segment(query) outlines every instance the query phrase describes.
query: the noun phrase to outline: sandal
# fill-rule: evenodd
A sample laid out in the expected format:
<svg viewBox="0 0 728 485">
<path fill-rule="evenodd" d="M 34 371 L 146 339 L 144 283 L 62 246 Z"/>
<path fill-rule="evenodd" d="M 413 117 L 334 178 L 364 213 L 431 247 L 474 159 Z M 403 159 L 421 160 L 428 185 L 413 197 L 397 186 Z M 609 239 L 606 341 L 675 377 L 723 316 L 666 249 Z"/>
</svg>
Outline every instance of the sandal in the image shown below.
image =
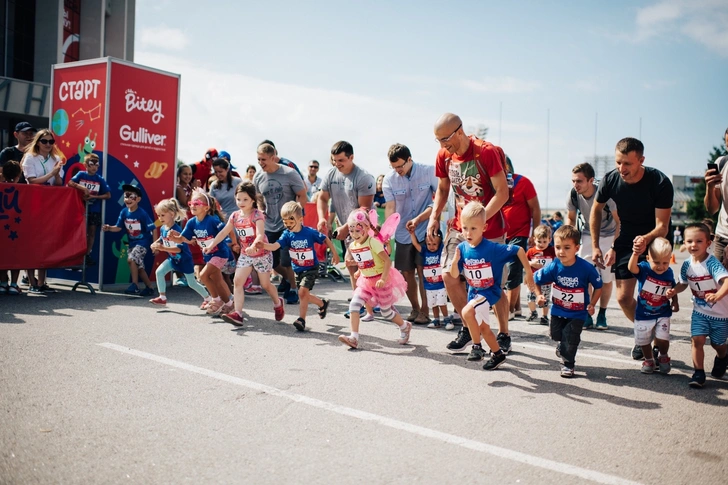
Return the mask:
<svg viewBox="0 0 728 485">
<path fill-rule="evenodd" d="M 304 319 L 299 317 L 296 320 L 293 324 L 296 329 L 302 333 L 305 329 L 305 321 Z"/>
<path fill-rule="evenodd" d="M 327 314 L 327 311 L 330 301 L 331 300 L 323 298 L 325 299 L 322 299 L 323 305 L 319 308 L 318 313 L 321 319 L 325 318 Z"/>
</svg>

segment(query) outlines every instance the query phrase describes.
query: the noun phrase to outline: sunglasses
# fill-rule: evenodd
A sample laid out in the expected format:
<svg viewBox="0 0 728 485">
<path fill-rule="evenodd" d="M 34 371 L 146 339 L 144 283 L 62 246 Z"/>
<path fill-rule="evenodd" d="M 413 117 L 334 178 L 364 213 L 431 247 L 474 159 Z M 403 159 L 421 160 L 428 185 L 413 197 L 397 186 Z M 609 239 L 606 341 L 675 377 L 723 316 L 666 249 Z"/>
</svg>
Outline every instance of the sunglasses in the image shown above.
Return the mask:
<svg viewBox="0 0 728 485">
<path fill-rule="evenodd" d="M 319 167 L 320 166 L 309 166 L 309 168 L 317 169 L 318 171 Z"/>
<path fill-rule="evenodd" d="M 124 198 L 127 199 L 134 200 L 138 198 L 138 195 L 134 193 L 126 192 L 124 194 Z"/>
<path fill-rule="evenodd" d="M 53 139 L 40 139 L 39 142 L 44 145 L 48 144 L 53 145 L 55 144 L 55 140 Z"/>
<path fill-rule="evenodd" d="M 188 206 L 191 207 L 196 207 L 204 206 L 208 205 L 204 202 L 200 200 L 193 200 L 188 202 Z"/>
</svg>

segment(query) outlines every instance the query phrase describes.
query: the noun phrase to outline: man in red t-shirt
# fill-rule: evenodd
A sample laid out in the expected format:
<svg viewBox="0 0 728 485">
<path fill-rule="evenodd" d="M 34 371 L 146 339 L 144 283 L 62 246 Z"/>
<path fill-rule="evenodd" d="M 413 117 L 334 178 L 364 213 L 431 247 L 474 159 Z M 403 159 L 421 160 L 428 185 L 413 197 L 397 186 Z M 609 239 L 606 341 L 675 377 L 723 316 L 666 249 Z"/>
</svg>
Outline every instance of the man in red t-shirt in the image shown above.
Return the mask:
<svg viewBox="0 0 728 485">
<path fill-rule="evenodd" d="M 449 227 L 444 243 L 442 262 L 444 267 L 449 268 L 458 244 L 465 240 L 460 233 L 460 213 L 465 204 L 471 201 L 479 201 L 485 206 L 487 223 L 483 236 L 489 241 L 505 243 L 506 224 L 501 209 L 508 200 L 509 192 L 504 170 L 505 154 L 501 148 L 464 133 L 461 119 L 456 114 L 446 113 L 435 123 L 434 134 L 441 147 L 437 155 L 435 172 L 439 180 L 432 211 L 427 229 L 428 238 L 434 236 L 440 225 L 440 217 L 448 198 L 451 186 L 455 194 L 455 217 L 447 223 Z M 443 279 L 449 298 L 459 315 L 468 300 L 464 279 L 450 276 L 449 272 L 443 272 Z M 507 354 L 511 346 L 508 330 L 508 298 L 501 298 L 493 307 L 499 322 L 498 343 Z M 469 330 L 464 325 L 456 339 L 448 345 L 448 349 L 455 352 L 464 350 L 471 341 Z"/>
</svg>

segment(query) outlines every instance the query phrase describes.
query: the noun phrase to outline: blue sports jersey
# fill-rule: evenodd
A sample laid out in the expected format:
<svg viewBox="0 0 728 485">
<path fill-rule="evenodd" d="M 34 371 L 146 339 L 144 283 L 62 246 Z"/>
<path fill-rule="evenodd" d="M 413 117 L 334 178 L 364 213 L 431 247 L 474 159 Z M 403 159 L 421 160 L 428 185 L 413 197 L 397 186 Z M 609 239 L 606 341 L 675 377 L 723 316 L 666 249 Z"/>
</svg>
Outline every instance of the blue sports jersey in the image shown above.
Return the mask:
<svg viewBox="0 0 728 485">
<path fill-rule="evenodd" d="M 70 180 L 88 189 L 92 195 L 103 195 L 109 192 L 109 188 L 103 177 L 98 174 L 90 175 L 84 171 L 80 171 Z M 94 213 L 101 213 L 101 201 L 98 199 L 88 199 L 88 211 Z"/>
<path fill-rule="evenodd" d="M 552 284 L 552 305 L 551 314 L 562 318 L 586 320 L 588 313 L 586 308 L 589 304 L 589 284 L 596 289 L 602 288 L 602 281 L 596 268 L 589 262 L 577 256 L 574 264 L 565 267 L 558 258 L 535 273 L 534 278 L 536 285 Z"/>
<path fill-rule="evenodd" d="M 485 297 L 491 306 L 495 305 L 501 297 L 502 292 L 501 287 L 503 271 L 505 264 L 516 259 L 518 252 L 519 246 L 499 244 L 484 239 L 475 247 L 470 246 L 467 242 L 463 242 L 458 245 L 460 256 L 458 263 L 458 269 L 465 277 L 468 284 L 468 300 L 473 300 L 477 294 Z"/>
<path fill-rule="evenodd" d="M 287 229 L 283 233 L 277 241 L 282 248 L 288 248 L 293 269 L 296 273 L 318 268 L 318 261 L 315 250 L 314 243 L 323 244 L 327 237 L 318 231 L 304 225 L 299 232 L 293 232 Z"/>
<path fill-rule="evenodd" d="M 216 216 L 208 215 L 200 222 L 196 217 L 191 218 L 187 223 L 181 235 L 188 240 L 197 239 L 198 245 L 202 248 L 211 247 L 211 244 L 216 236 L 226 225 Z M 208 254 L 203 252 L 203 258 L 206 262 L 215 257 L 220 257 L 229 260 L 231 251 L 225 242 L 221 242 Z"/>
<path fill-rule="evenodd" d="M 431 252 L 427 249 L 426 243 L 423 243 L 421 247 L 421 254 L 423 261 L 424 289 L 428 290 L 439 290 L 444 289 L 444 284 L 442 276 L 441 256 L 443 247 L 442 241 L 437 251 Z"/>
<path fill-rule="evenodd" d="M 168 239 L 168 235 L 171 230 L 182 232 L 182 230 L 178 224 L 174 224 L 169 230 L 164 225 L 160 229 L 161 242 L 164 247 L 178 247 L 181 251 L 178 253 L 172 253 L 166 252 L 167 256 L 170 260 L 175 271 L 181 272 L 185 274 L 189 274 L 194 272 L 194 267 L 191 253 L 187 244 L 181 243 L 176 243 Z"/>
<path fill-rule="evenodd" d="M 638 291 L 637 304 L 635 314 L 635 320 L 652 320 L 663 317 L 670 317 L 672 313 L 670 301 L 664 294 L 676 285 L 673 272 L 670 267 L 663 274 L 658 274 L 653 271 L 647 261 L 643 261 L 638 263 L 639 273 L 634 275 L 638 281 Z"/>
<path fill-rule="evenodd" d="M 154 222 L 142 208 L 138 207 L 133 213 L 125 206 L 120 213 L 115 226 L 127 230 L 130 250 L 139 245 L 146 247 L 151 246 L 151 233 L 155 228 Z"/>
</svg>

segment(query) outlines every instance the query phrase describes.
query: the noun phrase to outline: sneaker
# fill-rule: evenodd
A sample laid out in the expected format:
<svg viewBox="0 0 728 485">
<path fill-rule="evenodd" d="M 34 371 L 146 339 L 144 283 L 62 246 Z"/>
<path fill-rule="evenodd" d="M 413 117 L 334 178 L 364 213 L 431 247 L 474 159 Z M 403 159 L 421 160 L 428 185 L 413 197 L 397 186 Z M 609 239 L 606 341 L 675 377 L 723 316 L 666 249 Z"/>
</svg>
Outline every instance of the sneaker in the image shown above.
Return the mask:
<svg viewBox="0 0 728 485">
<path fill-rule="evenodd" d="M 691 378 L 689 382 L 689 386 L 695 388 L 701 388 L 704 386 L 706 379 L 706 375 L 704 370 L 695 370 L 695 371 Z"/>
<path fill-rule="evenodd" d="M 416 318 L 414 319 L 413 324 L 422 325 L 428 324 L 430 322 L 430 318 L 428 317 L 424 314 L 420 312 Z"/>
<path fill-rule="evenodd" d="M 403 345 L 407 344 L 410 338 L 410 335 L 412 327 L 412 323 L 407 321 L 405 321 L 406 328 L 403 330 L 400 329 L 400 337 L 397 341 L 398 344 Z"/>
<path fill-rule="evenodd" d="M 358 339 L 356 338 L 344 335 L 339 335 L 338 340 L 353 349 L 357 349 L 358 347 Z"/>
<path fill-rule="evenodd" d="M 564 362 L 560 351 L 560 347 L 561 343 L 559 342 L 558 342 L 555 349 L 555 354 L 560 360 L 563 365 Z"/>
<path fill-rule="evenodd" d="M 635 345 L 631 353 L 632 358 L 635 360 L 641 360 L 645 357 L 644 356 L 641 346 L 637 345 Z"/>
<path fill-rule="evenodd" d="M 607 324 L 606 317 L 606 313 L 604 312 L 599 312 L 597 316 L 596 322 L 596 326 L 595 326 L 597 330 L 606 330 L 609 328 Z"/>
<path fill-rule="evenodd" d="M 510 321 L 515 319 L 516 315 L 515 311 L 509 311 L 509 318 L 508 320 Z"/>
<path fill-rule="evenodd" d="M 540 323 L 538 321 L 538 315 L 536 311 L 532 311 L 527 319 L 527 322 L 536 324 Z"/>
<path fill-rule="evenodd" d="M 294 289 L 290 289 L 285 293 L 286 303 L 289 304 L 295 304 L 299 303 L 299 299 L 298 292 Z"/>
<path fill-rule="evenodd" d="M 457 311 L 453 311 L 452 316 L 452 321 L 455 322 L 460 322 L 462 321 Z"/>
<path fill-rule="evenodd" d="M 23 293 L 20 289 L 17 284 L 14 283 L 9 286 L 7 293 L 9 295 L 20 295 Z"/>
<path fill-rule="evenodd" d="M 455 339 L 447 345 L 447 349 L 453 352 L 463 352 L 464 350 L 472 341 L 468 327 L 463 326 L 457 335 Z"/>
<path fill-rule="evenodd" d="M 377 306 L 373 308 L 373 313 L 380 313 L 381 315 L 381 308 L 378 306 Z"/>
<path fill-rule="evenodd" d="M 262 287 L 258 285 L 250 285 L 250 286 L 244 289 L 245 296 L 246 295 L 259 295 L 263 293 Z"/>
<path fill-rule="evenodd" d="M 363 315 L 367 312 L 366 311 L 365 307 L 361 307 L 359 311 L 360 317 L 365 316 Z M 350 318 L 350 311 L 346 311 L 344 314 L 344 317 L 348 319 Z"/>
<path fill-rule="evenodd" d="M 28 291 L 31 294 L 43 294 L 43 292 L 41 291 L 40 287 L 36 286 L 31 286 Z"/>
<path fill-rule="evenodd" d="M 138 293 L 140 294 L 138 295 L 145 297 L 149 296 L 153 296 L 155 293 L 155 289 L 150 287 L 146 287 Z"/>
<path fill-rule="evenodd" d="M 57 293 L 57 290 L 54 289 L 48 286 L 47 284 L 43 284 L 40 288 L 41 293 Z"/>
<path fill-rule="evenodd" d="M 485 351 L 481 345 L 473 345 L 469 354 L 466 361 L 479 361 L 483 360 L 486 355 Z"/>
<path fill-rule="evenodd" d="M 433 319 L 427 326 L 427 328 L 441 328 L 442 326 L 440 319 Z"/>
<path fill-rule="evenodd" d="M 360 321 L 365 322 L 370 322 L 375 320 L 373 319 L 375 319 L 373 314 L 368 314 L 367 312 L 367 314 L 362 317 L 361 317 Z"/>
<path fill-rule="evenodd" d="M 151 299 L 148 301 L 153 304 L 162 306 L 166 306 L 167 300 L 166 298 L 158 297 Z"/>
<path fill-rule="evenodd" d="M 284 318 L 285 312 L 284 307 L 284 303 L 283 299 L 279 297 L 279 306 L 275 307 L 274 308 L 274 313 L 275 319 L 276 321 L 280 321 Z"/>
<path fill-rule="evenodd" d="M 584 322 L 583 325 L 583 329 L 590 329 L 594 327 L 594 323 L 591 315 L 587 315 L 587 317 Z"/>
<path fill-rule="evenodd" d="M 572 378 L 574 375 L 574 368 L 571 368 L 567 366 L 563 365 L 560 372 L 561 377 L 566 378 Z"/>
<path fill-rule="evenodd" d="M 483 370 L 495 370 L 506 360 L 506 356 L 504 352 L 500 351 L 495 353 L 491 353 L 491 357 L 483 366 Z"/>
<path fill-rule="evenodd" d="M 515 318 L 521 319 L 522 318 L 523 318 L 522 310 L 519 309 L 515 311 Z"/>
<path fill-rule="evenodd" d="M 512 350 L 511 341 L 511 337 L 504 333 L 499 333 L 497 336 L 497 341 L 501 351 L 505 354 L 507 354 Z"/>
<path fill-rule="evenodd" d="M 182 287 L 188 287 L 189 285 L 185 276 L 180 277 L 175 284 L 175 286 Z"/>
<path fill-rule="evenodd" d="M 450 316 L 446 317 L 443 319 L 444 327 L 446 330 L 453 330 L 454 328 L 453 318 Z"/>
<path fill-rule="evenodd" d="M 280 294 L 286 294 L 291 288 L 290 284 L 287 280 L 283 279 L 277 288 L 277 292 Z"/>
<path fill-rule="evenodd" d="M 720 379 L 724 376 L 726 372 L 726 368 L 728 367 L 728 354 L 723 358 L 715 357 L 713 369 L 711 371 L 711 375 L 715 378 Z"/>
<path fill-rule="evenodd" d="M 654 360 L 644 360 L 642 363 L 641 369 L 641 373 L 647 374 L 651 374 L 654 373 L 655 368 L 655 364 Z"/>
<path fill-rule="evenodd" d="M 215 316 L 219 315 L 223 305 L 222 301 L 213 301 L 215 300 L 211 301 L 207 307 L 206 312 L 209 315 Z"/>
<path fill-rule="evenodd" d="M 542 316 L 539 321 L 540 326 L 541 325 L 548 326 L 550 323 L 549 318 L 545 316 Z"/>
<path fill-rule="evenodd" d="M 230 312 L 232 313 L 223 314 L 221 318 L 227 323 L 229 323 L 235 326 L 242 327 L 244 324 L 244 318 L 236 311 Z"/>
<path fill-rule="evenodd" d="M 671 360 L 669 356 L 660 356 L 658 360 L 659 372 L 662 374 L 667 374 L 670 372 L 671 368 Z"/>
<path fill-rule="evenodd" d="M 124 293 L 132 295 L 139 295 L 140 291 L 137 285 L 133 283 L 124 291 Z"/>
<path fill-rule="evenodd" d="M 413 322 L 418 317 L 419 313 L 419 311 L 412 310 L 411 313 L 404 319 L 407 321 Z"/>
<path fill-rule="evenodd" d="M 21 279 L 21 284 L 24 286 L 29 286 L 29 280 L 27 276 L 23 276 Z"/>
</svg>

